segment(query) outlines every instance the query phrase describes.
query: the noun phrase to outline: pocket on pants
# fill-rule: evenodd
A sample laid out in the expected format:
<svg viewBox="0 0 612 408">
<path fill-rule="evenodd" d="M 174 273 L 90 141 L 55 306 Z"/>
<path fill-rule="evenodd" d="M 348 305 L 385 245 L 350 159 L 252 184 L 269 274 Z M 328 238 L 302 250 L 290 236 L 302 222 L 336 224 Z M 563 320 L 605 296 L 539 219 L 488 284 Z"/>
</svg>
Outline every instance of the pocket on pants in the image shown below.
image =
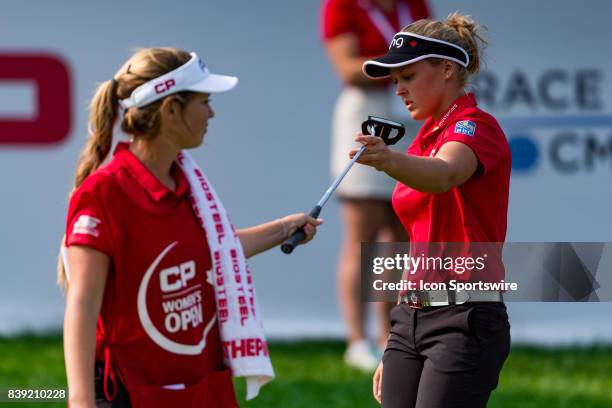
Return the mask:
<svg viewBox="0 0 612 408">
<path fill-rule="evenodd" d="M 402 349 L 407 347 L 411 348 L 415 345 L 412 340 L 414 336 L 414 326 L 412 320 L 413 312 L 404 304 L 398 304 L 390 311 L 390 330 L 387 347 L 396 348 L 400 347 Z"/>
<path fill-rule="evenodd" d="M 505 305 L 498 303 L 479 303 L 473 305 L 468 314 L 467 321 L 471 336 L 479 343 L 484 344 L 508 336 L 510 326 L 509 323 Z"/>
<path fill-rule="evenodd" d="M 401 307 L 402 305 L 401 304 L 397 304 L 391 309 L 389 314 L 390 322 L 390 327 L 394 327 L 393 326 L 399 319 L 399 314 L 402 313 Z"/>
</svg>

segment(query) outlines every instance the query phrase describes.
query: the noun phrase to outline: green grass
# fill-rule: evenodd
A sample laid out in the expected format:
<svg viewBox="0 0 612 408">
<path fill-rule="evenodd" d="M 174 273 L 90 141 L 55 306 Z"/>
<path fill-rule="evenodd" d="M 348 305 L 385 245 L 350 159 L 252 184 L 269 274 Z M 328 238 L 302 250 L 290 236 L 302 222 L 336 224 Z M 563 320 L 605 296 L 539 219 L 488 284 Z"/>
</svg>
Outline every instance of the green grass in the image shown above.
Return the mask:
<svg viewBox="0 0 612 408">
<path fill-rule="evenodd" d="M 549 349 L 536 347 L 515 346 L 505 365 L 498 388 L 494 393 L 489 404 L 491 408 L 519 407 L 524 408 L 597 408 L 612 407 L 612 347 L 564 348 Z M 371 376 L 345 367 L 342 363 L 343 343 L 336 341 L 305 341 L 286 343 L 273 343 L 270 347 L 277 376 L 276 380 L 263 388 L 259 397 L 252 402 L 244 402 L 244 385 L 242 381 L 236 381 L 236 391 L 244 408 L 269 407 L 377 407 L 371 396 Z M 0 339 L 0 390 L 11 387 L 26 388 L 42 388 L 65 387 L 61 338 L 57 335 L 37 336 L 24 335 L 17 338 Z M 0 403 L 0 408 L 11 407 L 63 407 L 66 403 L 42 403 L 24 404 Z"/>
</svg>

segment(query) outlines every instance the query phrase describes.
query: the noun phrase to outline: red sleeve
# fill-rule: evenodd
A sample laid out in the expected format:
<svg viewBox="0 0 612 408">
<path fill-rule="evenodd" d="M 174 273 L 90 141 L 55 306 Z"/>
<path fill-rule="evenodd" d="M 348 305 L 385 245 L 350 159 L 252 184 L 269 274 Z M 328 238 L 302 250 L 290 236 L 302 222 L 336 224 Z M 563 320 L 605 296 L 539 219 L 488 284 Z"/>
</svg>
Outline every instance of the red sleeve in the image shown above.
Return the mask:
<svg viewBox="0 0 612 408">
<path fill-rule="evenodd" d="M 328 40 L 338 35 L 345 33 L 354 33 L 356 30 L 354 26 L 355 4 L 353 0 L 324 0 L 322 7 L 321 17 L 322 21 L 321 26 L 322 31 L 321 36 L 323 41 Z"/>
<path fill-rule="evenodd" d="M 462 118 L 448 125 L 444 132 L 443 141 L 442 145 L 451 141 L 457 141 L 469 146 L 476 156 L 482 168 L 481 175 L 493 169 L 502 160 L 505 151 L 500 142 L 500 135 L 489 125 L 485 122 L 472 119 Z"/>
<path fill-rule="evenodd" d="M 68 213 L 66 231 L 66 239 L 65 243 L 66 247 L 73 245 L 84 245 L 93 248 L 112 257 L 110 230 L 109 221 L 101 209 L 95 194 L 95 189 L 88 188 L 86 189 L 78 189 L 71 198 Z"/>
<path fill-rule="evenodd" d="M 413 21 L 417 21 L 418 20 L 427 18 L 431 18 L 430 11 L 426 0 L 409 0 L 410 11 Z"/>
</svg>

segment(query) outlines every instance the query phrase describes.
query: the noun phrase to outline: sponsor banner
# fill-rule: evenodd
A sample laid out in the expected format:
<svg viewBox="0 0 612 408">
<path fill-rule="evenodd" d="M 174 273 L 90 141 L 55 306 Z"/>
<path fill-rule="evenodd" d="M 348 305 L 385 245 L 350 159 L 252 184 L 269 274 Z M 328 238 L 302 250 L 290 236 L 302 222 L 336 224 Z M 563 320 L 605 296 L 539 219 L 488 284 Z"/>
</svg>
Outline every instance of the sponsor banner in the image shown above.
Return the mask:
<svg viewBox="0 0 612 408">
<path fill-rule="evenodd" d="M 62 141 L 67 138 L 71 130 L 72 118 L 72 79 L 68 64 L 61 56 L 48 52 L 20 52 L 0 53 L 0 90 L 4 85 L 19 84 L 30 84 L 34 89 L 35 100 L 32 115 L 6 114 L 0 111 L 0 148 L 2 144 L 18 145 L 28 145 L 32 146 L 54 144 Z"/>
<path fill-rule="evenodd" d="M 517 68 L 507 72 L 485 71 L 472 82 L 480 105 L 498 119 L 509 140 L 513 158 L 512 166 L 513 175 L 523 177 L 527 176 L 547 180 L 555 177 L 566 178 L 577 174 L 587 179 L 598 173 L 608 174 L 611 170 L 612 150 L 609 145 L 612 132 L 612 103 L 608 90 L 611 85 L 606 66 L 591 61 L 584 66 L 574 67 L 542 63 L 529 69 Z"/>
</svg>

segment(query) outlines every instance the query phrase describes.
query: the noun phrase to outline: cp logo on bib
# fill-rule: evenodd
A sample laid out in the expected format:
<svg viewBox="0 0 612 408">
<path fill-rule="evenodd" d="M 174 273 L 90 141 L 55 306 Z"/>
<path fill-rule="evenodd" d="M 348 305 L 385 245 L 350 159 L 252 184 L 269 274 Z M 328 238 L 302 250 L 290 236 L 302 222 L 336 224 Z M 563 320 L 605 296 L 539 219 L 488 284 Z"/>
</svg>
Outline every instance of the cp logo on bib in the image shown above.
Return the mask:
<svg viewBox="0 0 612 408">
<path fill-rule="evenodd" d="M 146 333 L 159 346 L 172 353 L 186 355 L 196 355 L 201 353 L 206 345 L 206 336 L 213 326 L 216 319 L 215 313 L 208 319 L 204 316 L 203 303 L 204 278 L 197 279 L 196 265 L 193 260 L 183 262 L 178 265 L 165 267 L 156 273 L 157 268 L 169 251 L 177 245 L 177 240 L 166 247 L 157 257 L 149 267 L 142 278 L 139 289 L 137 302 L 139 318 Z"/>
</svg>

